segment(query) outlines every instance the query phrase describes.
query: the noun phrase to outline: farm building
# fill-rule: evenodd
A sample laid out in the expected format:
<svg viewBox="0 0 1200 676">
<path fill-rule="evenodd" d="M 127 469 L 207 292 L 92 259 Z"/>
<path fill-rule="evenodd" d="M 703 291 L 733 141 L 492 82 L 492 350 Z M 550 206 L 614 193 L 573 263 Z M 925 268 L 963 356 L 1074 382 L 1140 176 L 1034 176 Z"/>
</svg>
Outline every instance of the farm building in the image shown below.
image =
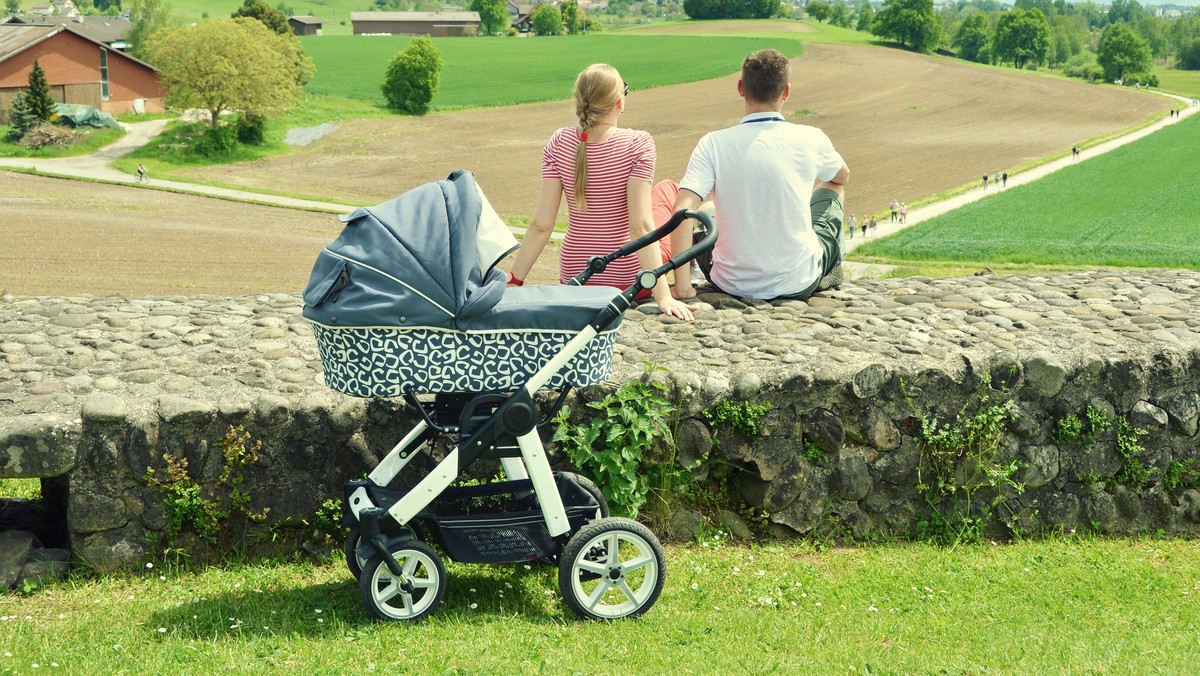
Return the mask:
<svg viewBox="0 0 1200 676">
<path fill-rule="evenodd" d="M 31 26 L 0 24 L 0 122 L 6 122 L 13 97 L 28 86 L 28 80 L 35 58 L 44 70 L 53 96 L 58 102 L 87 104 L 105 112 L 120 114 L 140 109 L 146 112 L 160 112 L 164 110 L 163 100 L 167 93 L 158 81 L 156 68 L 77 32 L 70 24 L 54 26 Z"/>
<path fill-rule="evenodd" d="M 126 38 L 133 26 L 128 18 L 113 16 L 89 16 L 79 15 L 74 17 L 62 15 L 31 15 L 27 16 L 13 16 L 4 21 L 5 24 L 50 26 L 59 25 L 69 25 L 78 33 L 93 40 L 103 43 L 115 49 L 126 50 L 129 46 Z"/>
<path fill-rule="evenodd" d="M 354 35 L 379 34 L 441 37 L 460 36 L 473 36 L 478 34 L 480 19 L 478 12 L 350 12 Z"/>
<path fill-rule="evenodd" d="M 292 16 L 288 18 L 288 23 L 294 35 L 299 36 L 321 35 L 323 31 L 323 21 L 307 14 L 303 16 Z"/>
</svg>

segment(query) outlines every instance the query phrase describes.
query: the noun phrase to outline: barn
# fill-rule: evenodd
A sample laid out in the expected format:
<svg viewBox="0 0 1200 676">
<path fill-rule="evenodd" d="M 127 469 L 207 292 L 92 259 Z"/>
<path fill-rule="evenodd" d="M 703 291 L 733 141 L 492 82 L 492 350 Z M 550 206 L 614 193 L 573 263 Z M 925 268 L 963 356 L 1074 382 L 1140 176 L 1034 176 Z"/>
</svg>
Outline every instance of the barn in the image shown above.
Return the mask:
<svg viewBox="0 0 1200 676">
<path fill-rule="evenodd" d="M 350 14 L 354 35 L 392 35 L 440 37 L 473 36 L 478 34 L 480 19 L 478 12 L 354 12 Z"/>
<path fill-rule="evenodd" d="M 12 100 L 18 92 L 28 88 L 28 78 L 36 59 L 44 70 L 53 96 L 58 102 L 87 104 L 108 113 L 119 114 L 136 111 L 160 112 L 164 110 L 163 101 L 167 93 L 158 80 L 155 68 L 103 43 L 82 35 L 69 24 L 52 26 L 16 25 L 0 25 L 0 122 L 7 122 Z"/>
</svg>

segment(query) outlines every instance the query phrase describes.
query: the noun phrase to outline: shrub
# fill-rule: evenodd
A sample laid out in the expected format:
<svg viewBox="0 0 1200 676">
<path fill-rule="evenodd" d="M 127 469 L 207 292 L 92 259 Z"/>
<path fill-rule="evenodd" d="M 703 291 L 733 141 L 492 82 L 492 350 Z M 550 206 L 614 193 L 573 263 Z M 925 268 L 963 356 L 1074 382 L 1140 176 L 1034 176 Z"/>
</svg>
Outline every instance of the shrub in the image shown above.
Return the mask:
<svg viewBox="0 0 1200 676">
<path fill-rule="evenodd" d="M 236 134 L 238 142 L 246 145 L 262 145 L 264 141 L 265 117 L 252 113 L 248 113 L 238 118 L 236 129 Z"/>
<path fill-rule="evenodd" d="M 9 140 L 16 142 L 20 141 L 28 130 L 39 122 L 30 105 L 28 95 L 24 92 L 18 92 L 12 101 L 10 115 L 10 123 L 11 127 L 8 133 Z"/>
<path fill-rule="evenodd" d="M 238 140 L 238 130 L 237 126 L 221 125 L 213 127 L 208 127 L 194 145 L 195 152 L 203 156 L 212 158 L 228 156 L 236 149 Z"/>
<path fill-rule="evenodd" d="M 412 40 L 408 47 L 394 58 L 389 66 L 381 89 L 389 108 L 408 114 L 422 115 L 428 112 L 430 105 L 440 86 L 440 74 L 443 64 L 442 58 L 439 51 L 429 38 L 418 37 Z"/>
<path fill-rule="evenodd" d="M 535 33 L 540 36 L 557 35 L 563 31 L 563 23 L 560 11 L 553 6 L 549 5 L 541 5 L 533 12 L 532 19 L 533 28 Z"/>
<path fill-rule="evenodd" d="M 1197 38 L 1179 50 L 1177 68 L 1187 70 L 1200 70 L 1200 38 Z"/>
</svg>

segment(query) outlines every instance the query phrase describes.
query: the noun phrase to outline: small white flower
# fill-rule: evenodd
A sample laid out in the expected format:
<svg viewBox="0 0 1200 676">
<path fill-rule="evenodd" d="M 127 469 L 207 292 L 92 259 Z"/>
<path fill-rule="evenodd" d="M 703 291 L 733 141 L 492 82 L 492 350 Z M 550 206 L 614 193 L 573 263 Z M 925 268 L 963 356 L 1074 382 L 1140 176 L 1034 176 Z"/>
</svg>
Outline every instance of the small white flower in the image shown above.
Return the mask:
<svg viewBox="0 0 1200 676">
<path fill-rule="evenodd" d="M 159 577 L 160 581 L 166 581 L 166 577 L 161 575 Z"/>
<path fill-rule="evenodd" d="M 1026 567 L 1023 568 L 1024 572 L 1030 572 L 1030 568 Z"/>
<path fill-rule="evenodd" d="M 699 588 L 699 584 L 697 582 L 693 582 L 691 585 L 691 589 L 693 590 L 697 590 Z"/>
<path fill-rule="evenodd" d="M 878 608 L 872 604 L 868 607 L 868 611 L 871 612 L 877 612 Z"/>
<path fill-rule="evenodd" d="M 156 628 L 158 633 L 165 633 L 167 632 L 167 628 L 163 627 Z"/>
<path fill-rule="evenodd" d="M 38 663 L 32 663 L 30 667 L 36 669 L 41 667 L 40 666 Z"/>
<path fill-rule="evenodd" d="M 749 555 L 748 559 L 750 560 L 748 561 L 752 561 L 754 560 L 754 556 L 753 555 Z"/>
<path fill-rule="evenodd" d="M 234 584 L 234 588 L 240 588 L 241 586 L 241 582 L 238 582 Z"/>
<path fill-rule="evenodd" d="M 525 570 L 531 570 L 531 566 L 528 564 L 524 564 L 524 566 L 523 566 Z"/>
<path fill-rule="evenodd" d="M 740 569 L 738 566 L 734 566 L 731 571 L 735 574 L 739 574 L 740 573 Z"/>
<path fill-rule="evenodd" d="M 324 619 L 322 618 L 318 618 L 317 621 L 319 623 L 323 623 L 324 621 Z"/>
<path fill-rule="evenodd" d="M 321 614 L 323 611 L 324 610 L 317 608 L 319 609 L 315 609 L 315 613 L 317 614 Z"/>
<path fill-rule="evenodd" d="M 12 657 L 12 653 L 7 651 L 4 653 L 4 657 L 8 658 Z"/>
<path fill-rule="evenodd" d="M 478 605 L 477 603 L 471 603 L 469 606 L 469 608 L 473 610 L 476 609 L 477 609 Z"/>
<path fill-rule="evenodd" d="M 794 608 L 795 607 L 797 606 L 797 602 L 793 601 L 792 600 L 791 604 Z"/>
<path fill-rule="evenodd" d="M 820 602 L 816 602 L 815 605 L 817 607 L 821 607 L 822 605 L 822 603 Z"/>
<path fill-rule="evenodd" d="M 761 576 L 765 576 L 765 570 L 761 570 L 761 569 L 757 571 L 757 575 L 761 577 Z"/>
</svg>

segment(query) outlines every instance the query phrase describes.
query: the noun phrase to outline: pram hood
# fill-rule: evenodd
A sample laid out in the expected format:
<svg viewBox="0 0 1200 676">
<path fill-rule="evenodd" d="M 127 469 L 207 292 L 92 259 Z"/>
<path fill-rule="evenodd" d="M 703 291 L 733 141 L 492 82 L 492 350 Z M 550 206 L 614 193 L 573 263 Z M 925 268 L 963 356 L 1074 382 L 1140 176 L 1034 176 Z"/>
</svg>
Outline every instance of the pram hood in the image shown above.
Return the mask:
<svg viewBox="0 0 1200 676">
<path fill-rule="evenodd" d="M 472 320 L 490 311 L 504 296 L 506 275 L 495 265 L 519 244 L 487 201 L 470 172 L 459 169 L 443 180 L 422 185 L 390 201 L 339 217 L 346 225 L 339 237 L 319 254 L 304 294 L 304 317 L 329 327 L 392 327 L 460 329 L 472 325 Z"/>
</svg>

